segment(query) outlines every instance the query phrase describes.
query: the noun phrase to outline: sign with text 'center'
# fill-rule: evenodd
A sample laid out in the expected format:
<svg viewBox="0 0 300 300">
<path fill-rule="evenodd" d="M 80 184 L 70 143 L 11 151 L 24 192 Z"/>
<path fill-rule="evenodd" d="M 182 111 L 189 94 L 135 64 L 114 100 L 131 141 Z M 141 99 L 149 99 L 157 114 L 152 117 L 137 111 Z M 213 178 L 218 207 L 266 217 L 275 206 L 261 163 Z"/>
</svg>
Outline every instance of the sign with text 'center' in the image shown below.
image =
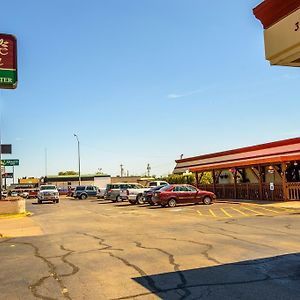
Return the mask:
<svg viewBox="0 0 300 300">
<path fill-rule="evenodd" d="M 0 34 L 0 88 L 13 89 L 17 87 L 17 42 L 15 36 L 8 34 Z"/>
</svg>

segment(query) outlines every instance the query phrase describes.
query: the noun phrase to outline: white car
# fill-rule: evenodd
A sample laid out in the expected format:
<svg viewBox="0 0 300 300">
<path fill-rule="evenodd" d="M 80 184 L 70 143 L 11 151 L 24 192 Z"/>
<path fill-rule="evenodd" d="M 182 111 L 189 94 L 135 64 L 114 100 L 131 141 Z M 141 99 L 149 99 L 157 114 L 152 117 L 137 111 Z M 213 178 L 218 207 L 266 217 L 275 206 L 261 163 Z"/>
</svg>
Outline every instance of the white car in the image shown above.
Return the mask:
<svg viewBox="0 0 300 300">
<path fill-rule="evenodd" d="M 38 194 L 37 193 L 38 203 L 40 204 L 44 201 L 51 201 L 54 203 L 59 203 L 59 193 L 56 186 L 54 185 L 41 185 Z"/>
<path fill-rule="evenodd" d="M 161 186 L 168 185 L 169 183 L 165 181 L 151 181 L 147 184 L 148 185 L 146 186 L 151 188 Z"/>
<path fill-rule="evenodd" d="M 123 189 L 121 189 L 120 194 L 120 198 L 123 200 L 127 200 L 132 204 L 144 204 L 143 197 L 144 192 L 149 190 L 151 188 L 149 187 L 145 187 L 139 184 L 136 184 L 131 187 Z"/>
</svg>

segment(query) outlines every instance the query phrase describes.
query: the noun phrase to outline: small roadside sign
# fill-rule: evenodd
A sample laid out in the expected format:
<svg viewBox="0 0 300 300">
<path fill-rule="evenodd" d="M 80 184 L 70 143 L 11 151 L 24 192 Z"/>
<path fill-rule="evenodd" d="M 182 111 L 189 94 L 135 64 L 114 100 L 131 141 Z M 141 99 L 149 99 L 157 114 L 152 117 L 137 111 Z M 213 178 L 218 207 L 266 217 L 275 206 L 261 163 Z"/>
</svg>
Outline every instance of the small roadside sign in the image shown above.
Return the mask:
<svg viewBox="0 0 300 300">
<path fill-rule="evenodd" d="M 1 160 L 1 165 L 4 166 L 19 166 L 19 159 L 5 159 Z"/>
<path fill-rule="evenodd" d="M 0 147 L 0 153 L 3 154 L 11 154 L 12 152 L 12 145 L 10 144 L 1 144 Z"/>
<path fill-rule="evenodd" d="M 3 173 L 2 175 L 2 179 L 3 178 L 9 179 L 7 178 L 12 179 L 13 179 L 13 175 L 15 174 L 12 173 Z"/>
<path fill-rule="evenodd" d="M 10 34 L 0 34 L 0 88 L 7 89 L 15 89 L 17 86 L 17 44 L 16 37 Z"/>
</svg>

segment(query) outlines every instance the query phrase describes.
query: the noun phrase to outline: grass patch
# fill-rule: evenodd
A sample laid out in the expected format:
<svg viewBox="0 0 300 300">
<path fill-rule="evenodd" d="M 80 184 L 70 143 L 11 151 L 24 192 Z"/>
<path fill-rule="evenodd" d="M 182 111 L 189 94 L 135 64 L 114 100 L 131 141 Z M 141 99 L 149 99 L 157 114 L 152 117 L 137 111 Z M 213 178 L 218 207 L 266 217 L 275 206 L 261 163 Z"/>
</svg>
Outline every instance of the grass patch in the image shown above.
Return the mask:
<svg viewBox="0 0 300 300">
<path fill-rule="evenodd" d="M 32 215 L 32 213 L 30 212 L 24 212 L 26 213 L 14 214 L 0 214 L 0 219 L 6 219 L 17 218 L 21 218 Z"/>
</svg>

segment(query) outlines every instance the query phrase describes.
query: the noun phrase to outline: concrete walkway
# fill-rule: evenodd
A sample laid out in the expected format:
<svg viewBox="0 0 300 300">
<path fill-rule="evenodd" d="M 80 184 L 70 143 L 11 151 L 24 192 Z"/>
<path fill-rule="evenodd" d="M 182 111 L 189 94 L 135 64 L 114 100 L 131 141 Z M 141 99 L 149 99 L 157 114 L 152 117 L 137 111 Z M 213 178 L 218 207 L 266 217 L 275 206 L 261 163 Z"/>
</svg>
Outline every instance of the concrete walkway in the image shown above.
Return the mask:
<svg viewBox="0 0 300 300">
<path fill-rule="evenodd" d="M 42 230 L 32 218 L 33 217 L 27 217 L 15 218 L 11 217 L 13 218 L 1 219 L 0 220 L 0 238 L 12 237 L 16 237 L 33 236 L 43 235 L 43 231 Z"/>
</svg>

